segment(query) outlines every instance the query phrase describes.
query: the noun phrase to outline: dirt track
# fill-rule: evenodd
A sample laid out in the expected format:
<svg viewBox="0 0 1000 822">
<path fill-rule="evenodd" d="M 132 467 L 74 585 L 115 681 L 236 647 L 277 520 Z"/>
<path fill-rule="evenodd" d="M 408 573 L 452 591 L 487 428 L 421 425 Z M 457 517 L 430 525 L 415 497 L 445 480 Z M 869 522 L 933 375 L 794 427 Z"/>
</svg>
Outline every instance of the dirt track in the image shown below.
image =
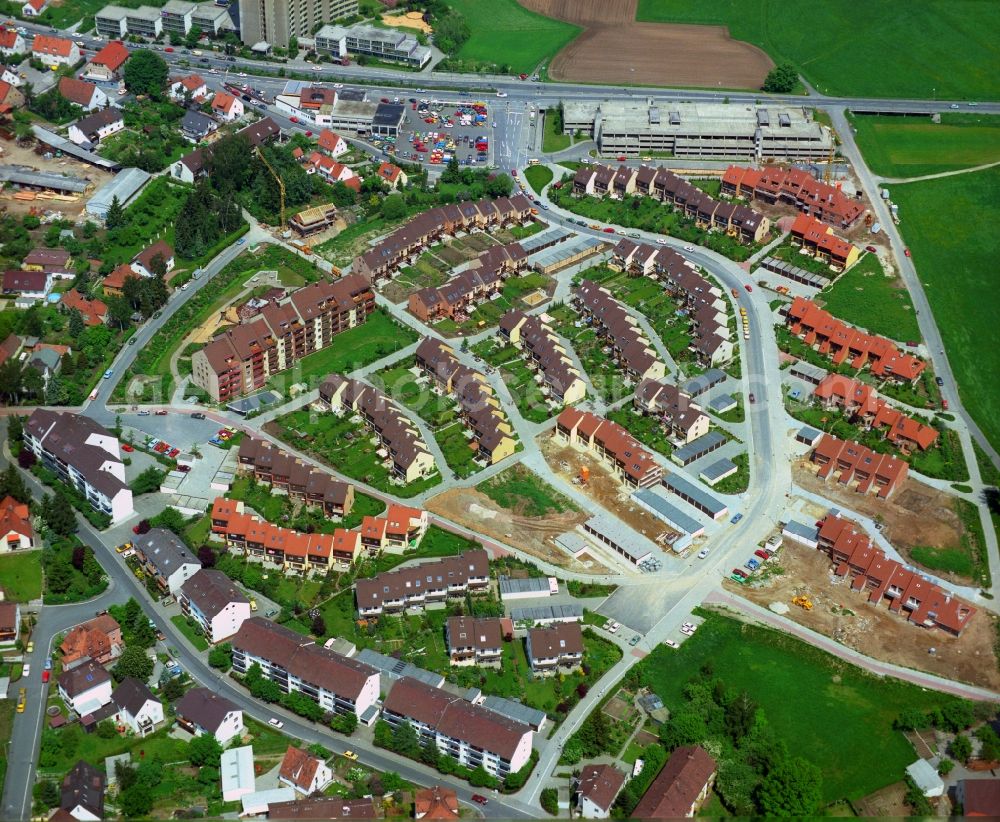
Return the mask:
<svg viewBox="0 0 1000 822">
<path fill-rule="evenodd" d="M 928 630 L 907 622 L 905 618 L 889 612 L 885 604 L 873 605 L 868 602 L 866 592 L 853 592 L 844 578 L 837 578 L 837 584 L 831 582 L 830 563 L 825 554 L 786 541 L 777 561 L 785 574 L 769 578 L 759 589 L 726 581 L 727 589 L 765 607 L 779 601 L 790 606 L 788 617 L 845 645 L 874 658 L 996 690 L 1000 688 L 1000 677 L 994 652 L 995 618 L 988 610 L 980 609 L 958 639 L 938 630 Z M 805 593 L 813 603 L 813 610 L 807 611 L 790 603 L 792 596 Z"/>
<path fill-rule="evenodd" d="M 637 0 L 519 0 L 527 9 L 583 27 L 584 31 L 553 58 L 549 66 L 549 76 L 555 80 L 565 81 L 726 88 L 759 88 L 773 63 L 763 51 L 747 43 L 731 39 L 726 27 L 635 22 Z"/>
</svg>

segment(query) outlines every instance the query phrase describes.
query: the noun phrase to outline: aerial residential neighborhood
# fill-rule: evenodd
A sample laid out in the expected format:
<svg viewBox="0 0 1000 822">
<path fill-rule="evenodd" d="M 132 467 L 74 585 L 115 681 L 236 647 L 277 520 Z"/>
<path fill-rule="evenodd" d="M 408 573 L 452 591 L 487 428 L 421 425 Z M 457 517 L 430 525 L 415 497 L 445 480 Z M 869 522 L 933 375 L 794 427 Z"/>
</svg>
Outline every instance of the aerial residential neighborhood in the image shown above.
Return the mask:
<svg viewBox="0 0 1000 822">
<path fill-rule="evenodd" d="M 139 2 L 9 2 L 0 34 L 0 819 L 20 822 L 121 819 L 361 819 L 1000 818 L 1000 347 L 994 321 L 1000 178 L 1000 77 L 991 33 L 1000 30 L 1000 6 L 988 3 L 832 3 L 556 2 L 552 0 L 150 0 Z"/>
</svg>

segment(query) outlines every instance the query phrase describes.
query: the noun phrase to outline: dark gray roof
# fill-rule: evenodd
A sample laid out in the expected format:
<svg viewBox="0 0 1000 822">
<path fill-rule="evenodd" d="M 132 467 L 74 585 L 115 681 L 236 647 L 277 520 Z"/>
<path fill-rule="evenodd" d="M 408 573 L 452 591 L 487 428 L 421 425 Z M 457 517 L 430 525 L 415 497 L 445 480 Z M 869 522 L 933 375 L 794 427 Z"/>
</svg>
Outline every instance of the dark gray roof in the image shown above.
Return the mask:
<svg viewBox="0 0 1000 822">
<path fill-rule="evenodd" d="M 114 436 L 109 431 L 90 418 L 77 414 L 56 412 L 45 409 L 36 409 L 27 422 L 27 430 L 35 438 L 41 441 L 43 449 L 59 459 L 77 469 L 92 486 L 110 498 L 128 486 L 108 470 L 100 470 L 108 462 L 122 462 L 119 457 L 96 445 L 86 445 L 87 438 L 94 434 L 109 438 Z"/>
<path fill-rule="evenodd" d="M 694 500 L 705 509 L 709 511 L 711 516 L 716 516 L 727 508 L 726 504 L 714 497 L 697 484 L 688 480 L 676 472 L 665 474 L 662 480 L 663 486 L 680 495 Z"/>
<path fill-rule="evenodd" d="M 166 578 L 184 565 L 193 564 L 200 567 L 201 563 L 188 546 L 176 535 L 170 531 L 160 528 L 154 528 L 147 533 L 136 538 L 135 545 L 156 568 L 158 572 Z"/>
<path fill-rule="evenodd" d="M 695 534 L 704 530 L 700 522 L 685 513 L 669 502 L 661 495 L 650 489 L 639 489 L 631 495 L 650 509 L 658 516 L 677 530 L 687 534 Z"/>
<path fill-rule="evenodd" d="M 104 774 L 92 765 L 80 759 L 63 779 L 61 793 L 60 808 L 66 811 L 71 811 L 78 806 L 82 806 L 91 812 L 95 817 L 104 818 L 104 797 L 106 782 Z"/>
<path fill-rule="evenodd" d="M 201 112 L 193 110 L 188 110 L 184 115 L 181 122 L 181 128 L 185 131 L 194 134 L 207 134 L 216 127 L 215 121 L 210 117 Z"/>
<path fill-rule="evenodd" d="M 236 586 L 229 577 L 221 571 L 201 569 L 183 584 L 181 589 L 183 596 L 193 603 L 201 613 L 210 619 L 220 613 L 231 603 L 249 603 L 248 599 Z"/>
<path fill-rule="evenodd" d="M 214 733 L 230 712 L 239 711 L 239 707 L 225 698 L 206 688 L 197 687 L 190 690 L 179 700 L 175 704 L 176 713 L 204 730 Z"/>
<path fill-rule="evenodd" d="M 720 458 L 701 470 L 699 474 L 703 476 L 709 481 L 714 481 L 718 478 L 720 478 L 731 472 L 739 467 L 733 461 L 727 458 Z"/>
<path fill-rule="evenodd" d="M 404 106 L 401 104 L 389 103 L 380 103 L 377 108 L 373 118 L 373 126 L 394 126 L 398 125 L 404 114 Z"/>
<path fill-rule="evenodd" d="M 120 708 L 125 710 L 134 717 L 148 701 L 159 701 L 146 685 L 135 678 L 127 677 L 121 682 L 112 695 L 113 702 Z"/>
<path fill-rule="evenodd" d="M 84 663 L 61 674 L 58 681 L 60 687 L 71 699 L 112 679 L 110 675 L 103 667 L 90 660 Z"/>
</svg>

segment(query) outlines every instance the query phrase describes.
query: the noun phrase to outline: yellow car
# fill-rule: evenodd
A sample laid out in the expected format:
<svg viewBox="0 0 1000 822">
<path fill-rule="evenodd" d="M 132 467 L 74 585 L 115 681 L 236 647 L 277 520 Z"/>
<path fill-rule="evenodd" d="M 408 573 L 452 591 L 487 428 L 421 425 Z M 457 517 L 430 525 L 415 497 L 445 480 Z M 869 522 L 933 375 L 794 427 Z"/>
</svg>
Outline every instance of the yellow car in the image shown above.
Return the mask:
<svg viewBox="0 0 1000 822">
<path fill-rule="evenodd" d="M 26 705 L 26 689 L 21 687 L 19 694 L 19 699 L 15 710 L 19 713 L 23 713 L 25 709 Z"/>
<path fill-rule="evenodd" d="M 349 750 L 344 752 L 343 756 L 348 759 L 354 761 L 358 760 L 358 755 L 352 751 Z"/>
<path fill-rule="evenodd" d="M 116 552 L 121 553 L 133 548 L 133 544 L 130 540 L 116 547 Z"/>
<path fill-rule="evenodd" d="M 33 641 L 29 641 L 26 648 L 26 653 L 29 654 L 33 653 L 34 647 Z"/>
<path fill-rule="evenodd" d="M 258 610 L 258 606 L 256 600 L 254 599 L 250 599 L 249 602 L 250 608 L 252 612 L 256 612 Z"/>
</svg>

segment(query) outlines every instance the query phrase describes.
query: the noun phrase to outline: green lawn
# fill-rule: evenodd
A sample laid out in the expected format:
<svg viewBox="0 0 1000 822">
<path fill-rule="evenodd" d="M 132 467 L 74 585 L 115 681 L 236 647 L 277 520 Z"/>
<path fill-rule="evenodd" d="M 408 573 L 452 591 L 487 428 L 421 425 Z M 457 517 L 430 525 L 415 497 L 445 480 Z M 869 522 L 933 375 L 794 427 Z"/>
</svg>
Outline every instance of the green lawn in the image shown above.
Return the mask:
<svg viewBox="0 0 1000 822">
<path fill-rule="evenodd" d="M 513 226 L 507 230 L 515 240 L 521 240 L 540 232 L 547 227 L 541 222 L 532 222 L 526 225 L 521 225 Z"/>
<path fill-rule="evenodd" d="M 477 64 L 493 64 L 516 73 L 530 73 L 543 61 L 557 52 L 580 32 L 580 28 L 529 11 L 514 0 L 494 0 L 488 3 L 481 0 L 447 0 L 448 4 L 463 15 L 472 34 L 454 56 L 457 60 Z"/>
<path fill-rule="evenodd" d="M 900 342 L 917 341 L 922 339 L 910 296 L 900 280 L 893 277 L 887 277 L 877 255 L 865 253 L 861 260 L 820 295 L 824 308 L 837 318 Z"/>
<path fill-rule="evenodd" d="M 646 416 L 636 412 L 630 404 L 606 413 L 607 418 L 623 427 L 640 442 L 652 449 L 668 457 L 672 454 L 673 446 L 666 435 L 663 425 L 653 416 Z"/>
<path fill-rule="evenodd" d="M 747 453 L 741 453 L 734 456 L 731 461 L 737 465 L 738 470 L 733 474 L 719 481 L 712 488 L 720 493 L 734 494 L 739 493 L 743 493 L 749 488 L 749 461 Z"/>
<path fill-rule="evenodd" d="M 996 340 L 997 288 L 996 277 L 997 244 L 994 227 L 1000 220 L 1000 167 L 984 171 L 893 187 L 892 194 L 900 209 L 902 234 L 912 251 L 914 264 L 924 287 L 945 344 L 950 365 L 956 376 L 963 404 L 996 448 L 1000 445 L 1000 346 L 990 343 Z"/>
<path fill-rule="evenodd" d="M 477 453 L 476 449 L 470 446 L 472 441 L 466 437 L 467 426 L 460 422 L 456 422 L 433 433 L 449 467 L 460 478 L 465 479 L 482 470 L 482 466 L 476 464 L 474 460 Z"/>
<path fill-rule="evenodd" d="M 210 646 L 205 637 L 189 624 L 187 620 L 184 616 L 179 614 L 171 617 L 171 621 L 192 645 L 199 651 L 204 651 Z"/>
<path fill-rule="evenodd" d="M 530 186 L 537 194 L 541 193 L 542 189 L 552 181 L 554 174 L 552 170 L 545 166 L 538 165 L 526 168 L 523 173 L 525 178 Z"/>
<path fill-rule="evenodd" d="M 546 153 L 557 152 L 561 151 L 569 147 L 572 143 L 572 139 L 571 135 L 563 133 L 560 127 L 561 121 L 556 110 L 552 109 L 545 113 L 544 118 L 544 126 L 542 150 Z"/>
<path fill-rule="evenodd" d="M 601 341 L 594 330 L 587 326 L 576 327 L 575 323 L 579 321 L 580 315 L 567 305 L 554 307 L 549 313 L 554 321 L 553 330 L 569 341 L 579 358 L 594 390 L 608 402 L 616 401 L 631 394 L 633 389 L 627 387 L 621 371 L 608 354 L 604 353 Z"/>
<path fill-rule="evenodd" d="M 450 397 L 434 393 L 430 390 L 431 384 L 427 377 L 420 384 L 411 369 L 415 367 L 415 357 L 409 357 L 375 373 L 371 378 L 371 382 L 379 387 L 391 398 L 415 413 L 433 429 L 449 425 L 457 419 L 457 402 Z"/>
<path fill-rule="evenodd" d="M 792 0 L 718 0 L 710 4 L 683 0 L 639 0 L 637 19 L 643 21 L 727 25 L 732 36 L 763 48 L 776 63 L 791 61 L 821 93 L 889 98 L 1000 99 L 1000 74 L 995 70 L 1000 60 L 1000 47 L 995 34 L 1000 28 L 1000 4 L 975 0 L 924 0 L 901 7 L 895 0 L 875 0 L 860 7 L 851 0 L 827 0 L 821 3 L 803 3 Z"/>
<path fill-rule="evenodd" d="M 881 176 L 893 178 L 913 177 L 971 167 L 1000 160 L 1000 118 L 994 116 L 963 113 L 942 115 L 942 123 L 933 123 L 929 117 L 898 117 L 854 116 L 851 121 L 855 129 L 855 139 L 872 171 Z"/>
<path fill-rule="evenodd" d="M 21 553 L 12 553 L 0 556 L 0 578 L 7 599 L 16 602 L 26 602 L 40 598 L 42 593 L 42 555 L 41 550 Z"/>
<path fill-rule="evenodd" d="M 502 378 L 517 406 L 519 413 L 530 422 L 546 422 L 555 412 L 550 410 L 545 397 L 530 370 L 521 358 L 520 352 L 511 345 L 499 345 L 499 338 L 491 338 L 478 343 L 471 348 L 473 352 L 482 357 L 484 361 L 499 369 Z"/>
<path fill-rule="evenodd" d="M 523 465 L 517 464 L 476 486 L 476 490 L 486 495 L 501 507 L 509 509 L 520 515 L 530 517 L 542 517 L 549 513 L 560 513 L 579 510 L 574 503 Z"/>
<path fill-rule="evenodd" d="M 822 788 L 824 804 L 844 798 L 857 799 L 902 778 L 904 768 L 916 759 L 913 749 L 901 733 L 892 730 L 892 721 L 905 709 L 925 710 L 946 704 L 954 698 L 891 679 L 881 680 L 789 636 L 764 628 L 748 625 L 711 613 L 704 624 L 677 650 L 660 646 L 639 665 L 642 681 L 660 695 L 668 709 L 675 710 L 683 704 L 683 688 L 704 663 L 711 663 L 715 675 L 734 691 L 745 689 L 764 711 L 769 723 L 794 756 L 801 756 L 817 765 L 823 774 Z"/>
</svg>

